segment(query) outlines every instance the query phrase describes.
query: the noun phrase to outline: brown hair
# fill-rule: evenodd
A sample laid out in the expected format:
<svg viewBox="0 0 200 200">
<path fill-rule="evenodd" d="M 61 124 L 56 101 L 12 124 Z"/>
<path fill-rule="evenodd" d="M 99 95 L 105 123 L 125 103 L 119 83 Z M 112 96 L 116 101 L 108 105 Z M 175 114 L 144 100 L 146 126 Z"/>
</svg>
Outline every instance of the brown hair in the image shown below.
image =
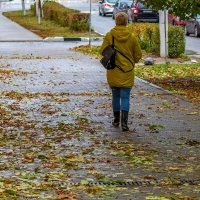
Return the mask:
<svg viewBox="0 0 200 200">
<path fill-rule="evenodd" d="M 118 12 L 120 13 L 117 13 L 115 17 L 115 21 L 116 25 L 122 25 L 126 26 L 128 23 L 128 15 L 127 14 L 123 12 Z"/>
</svg>

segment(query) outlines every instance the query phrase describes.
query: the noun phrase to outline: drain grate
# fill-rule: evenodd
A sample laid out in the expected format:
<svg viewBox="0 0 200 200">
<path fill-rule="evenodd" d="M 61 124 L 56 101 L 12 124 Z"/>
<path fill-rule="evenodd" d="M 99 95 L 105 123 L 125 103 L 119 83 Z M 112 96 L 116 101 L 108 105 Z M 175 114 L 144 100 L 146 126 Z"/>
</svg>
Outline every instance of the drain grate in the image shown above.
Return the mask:
<svg viewBox="0 0 200 200">
<path fill-rule="evenodd" d="M 186 184 L 191 185 L 199 185 L 200 183 L 200 179 L 193 180 L 183 179 L 171 179 L 167 181 L 165 180 L 156 180 L 148 181 L 144 180 L 138 181 L 105 181 L 107 182 L 101 181 L 94 182 L 92 181 L 88 181 L 88 183 L 84 185 L 93 186 L 97 185 L 102 186 L 115 186 L 124 187 L 137 186 L 135 187 L 144 186 L 154 186 L 159 185 L 157 186 L 168 185 L 182 185 Z M 78 186 L 82 185 L 81 182 L 70 182 L 66 183 L 61 183 L 58 185 L 64 187 L 67 186 Z"/>
</svg>

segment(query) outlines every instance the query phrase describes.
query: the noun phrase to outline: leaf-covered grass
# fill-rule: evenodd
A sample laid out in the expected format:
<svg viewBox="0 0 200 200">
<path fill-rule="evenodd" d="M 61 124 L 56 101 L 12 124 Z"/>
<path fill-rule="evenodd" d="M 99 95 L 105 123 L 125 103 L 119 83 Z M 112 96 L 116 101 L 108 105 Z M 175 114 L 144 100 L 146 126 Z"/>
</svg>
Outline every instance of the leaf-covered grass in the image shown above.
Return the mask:
<svg viewBox="0 0 200 200">
<path fill-rule="evenodd" d="M 57 24 L 52 21 L 43 19 L 42 20 L 41 24 L 38 24 L 38 18 L 35 16 L 33 14 L 30 10 L 28 10 L 26 16 L 23 16 L 21 11 L 4 12 L 3 15 L 7 17 L 13 21 L 19 24 L 27 29 L 43 38 L 50 37 L 88 37 L 88 32 L 75 32 L 70 30 L 69 27 L 63 27 Z M 97 36 L 97 34 L 96 33 L 92 33 L 92 36 Z"/>
<path fill-rule="evenodd" d="M 94 56 L 98 58 L 99 58 L 102 56 L 99 54 L 100 46 L 93 46 L 85 45 L 81 45 L 73 48 L 70 49 L 72 50 L 86 54 Z"/>
<path fill-rule="evenodd" d="M 135 73 L 138 77 L 150 82 L 163 88 L 173 92 L 174 93 L 179 94 L 191 99 L 192 100 L 198 102 L 200 102 L 200 63 L 196 63 L 198 64 L 164 64 L 149 66 L 136 66 L 135 69 Z M 99 53 L 99 46 L 81 46 L 73 48 L 73 50 L 81 52 L 85 54 L 87 54 L 95 56 L 99 59 L 101 57 Z"/>
<path fill-rule="evenodd" d="M 135 72 L 136 76 L 155 84 L 160 86 L 161 87 L 173 92 L 174 93 L 186 96 L 194 101 L 200 102 L 200 64 L 198 63 L 196 64 L 165 64 L 149 66 L 138 66 L 135 68 Z"/>
</svg>

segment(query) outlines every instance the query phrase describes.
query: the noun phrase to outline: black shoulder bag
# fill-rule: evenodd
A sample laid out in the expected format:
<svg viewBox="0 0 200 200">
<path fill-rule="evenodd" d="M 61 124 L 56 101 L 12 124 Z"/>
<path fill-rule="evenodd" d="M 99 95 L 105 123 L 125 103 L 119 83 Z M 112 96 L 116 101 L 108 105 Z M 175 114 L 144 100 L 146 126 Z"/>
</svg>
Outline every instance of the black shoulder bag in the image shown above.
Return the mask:
<svg viewBox="0 0 200 200">
<path fill-rule="evenodd" d="M 115 62 L 116 54 L 116 50 L 114 46 L 114 38 L 112 35 L 112 45 L 108 45 L 107 48 L 106 46 L 102 53 L 103 57 L 100 61 L 100 62 L 103 66 L 104 68 L 108 70 L 113 69 L 116 67 Z"/>
</svg>

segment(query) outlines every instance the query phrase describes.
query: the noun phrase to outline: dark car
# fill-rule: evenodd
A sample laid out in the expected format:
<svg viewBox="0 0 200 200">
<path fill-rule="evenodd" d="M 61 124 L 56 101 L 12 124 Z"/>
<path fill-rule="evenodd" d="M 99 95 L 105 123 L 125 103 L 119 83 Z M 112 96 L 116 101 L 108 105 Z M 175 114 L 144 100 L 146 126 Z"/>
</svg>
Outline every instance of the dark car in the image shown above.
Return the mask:
<svg viewBox="0 0 200 200">
<path fill-rule="evenodd" d="M 112 14 L 113 12 L 114 7 L 116 0 L 102 0 L 100 1 L 99 2 L 99 15 L 106 16 L 108 14 Z"/>
<path fill-rule="evenodd" d="M 131 7 L 129 11 L 129 14 L 133 22 L 159 22 L 159 15 L 158 11 L 153 10 L 151 7 L 145 5 L 141 2 L 140 1 L 138 2 L 139 1 L 135 2 L 135 0 L 132 5 L 129 7 Z"/>
<path fill-rule="evenodd" d="M 185 27 L 186 35 L 189 36 L 190 34 L 194 34 L 195 37 L 199 37 L 200 35 L 200 14 L 197 15 L 193 18 L 189 20 L 186 21 L 186 29 Z"/>
<path fill-rule="evenodd" d="M 117 0 L 114 6 L 112 18 L 115 19 L 116 14 L 119 12 L 124 12 L 128 14 L 128 10 L 129 10 L 133 2 L 132 0 Z"/>
</svg>

